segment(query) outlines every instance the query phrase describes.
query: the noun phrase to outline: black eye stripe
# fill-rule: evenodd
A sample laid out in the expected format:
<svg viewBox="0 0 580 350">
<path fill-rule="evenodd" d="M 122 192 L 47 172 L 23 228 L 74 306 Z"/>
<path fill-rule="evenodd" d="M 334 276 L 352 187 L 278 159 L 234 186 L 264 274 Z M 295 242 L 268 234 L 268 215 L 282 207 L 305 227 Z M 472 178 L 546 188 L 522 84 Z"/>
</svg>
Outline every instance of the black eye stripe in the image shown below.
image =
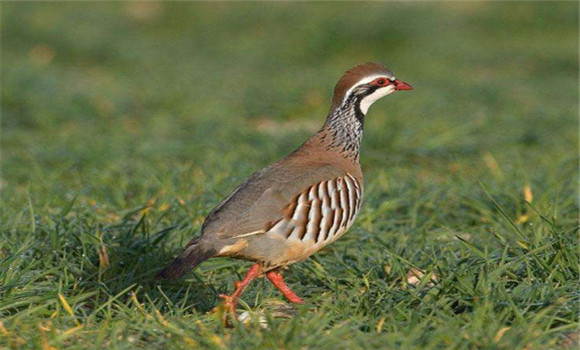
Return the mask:
<svg viewBox="0 0 580 350">
<path fill-rule="evenodd" d="M 365 97 L 372 94 L 373 93 L 377 90 L 383 86 L 373 85 L 372 85 L 364 92 L 363 93 L 363 97 Z"/>
</svg>

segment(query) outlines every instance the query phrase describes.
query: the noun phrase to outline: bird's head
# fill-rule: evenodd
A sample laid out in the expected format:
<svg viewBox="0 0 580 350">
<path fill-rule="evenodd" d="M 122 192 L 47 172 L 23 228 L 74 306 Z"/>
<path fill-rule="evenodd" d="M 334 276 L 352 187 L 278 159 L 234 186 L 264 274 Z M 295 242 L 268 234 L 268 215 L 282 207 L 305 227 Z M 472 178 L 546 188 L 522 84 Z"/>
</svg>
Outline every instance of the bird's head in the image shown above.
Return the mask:
<svg viewBox="0 0 580 350">
<path fill-rule="evenodd" d="M 366 114 L 370 106 L 379 99 L 396 91 L 413 89 L 410 85 L 397 79 L 392 72 L 380 64 L 371 62 L 356 66 L 345 73 L 338 82 L 335 88 L 333 101 L 332 110 L 353 104 L 364 114 Z"/>
</svg>

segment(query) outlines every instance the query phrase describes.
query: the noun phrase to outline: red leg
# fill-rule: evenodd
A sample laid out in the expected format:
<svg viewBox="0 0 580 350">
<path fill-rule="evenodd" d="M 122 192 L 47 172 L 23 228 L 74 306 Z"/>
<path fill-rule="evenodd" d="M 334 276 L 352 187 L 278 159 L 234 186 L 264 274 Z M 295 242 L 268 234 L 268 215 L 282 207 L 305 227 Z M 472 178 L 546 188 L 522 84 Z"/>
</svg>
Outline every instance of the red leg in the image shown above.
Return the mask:
<svg viewBox="0 0 580 350">
<path fill-rule="evenodd" d="M 224 299 L 224 307 L 231 313 L 234 318 L 236 317 L 236 313 L 237 301 L 241 296 L 248 285 L 256 278 L 260 275 L 260 264 L 255 264 L 251 266 L 243 280 L 239 282 L 234 282 L 235 287 L 235 291 L 230 295 L 220 295 L 221 298 Z"/>
<path fill-rule="evenodd" d="M 282 274 L 276 271 L 271 271 L 266 273 L 267 277 L 274 286 L 282 292 L 282 293 L 290 302 L 301 304 L 305 302 L 299 297 L 287 286 L 283 280 Z"/>
</svg>

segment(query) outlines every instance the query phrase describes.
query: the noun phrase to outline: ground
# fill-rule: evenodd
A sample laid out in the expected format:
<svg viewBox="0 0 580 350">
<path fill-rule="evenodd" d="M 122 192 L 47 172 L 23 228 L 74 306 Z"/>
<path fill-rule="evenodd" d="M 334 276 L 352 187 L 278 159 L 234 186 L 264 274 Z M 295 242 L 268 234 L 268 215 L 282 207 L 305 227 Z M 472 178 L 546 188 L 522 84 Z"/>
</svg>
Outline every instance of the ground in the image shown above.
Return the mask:
<svg viewBox="0 0 580 350">
<path fill-rule="evenodd" d="M 158 3 L 152 2 L 2 3 L 1 62 L 2 144 L 0 222 L 0 348 L 90 348 L 329 349 L 554 349 L 576 347 L 579 315 L 578 187 L 578 2 L 257 3 Z M 416 89 L 386 97 L 369 109 L 361 157 L 365 179 L 365 198 L 360 216 L 348 234 L 307 261 L 292 265 L 285 273 L 289 285 L 308 302 L 295 311 L 284 309 L 282 296 L 263 279 L 250 286 L 239 312 L 249 311 L 251 321 L 228 330 L 211 311 L 247 269 L 249 263 L 224 259 L 209 260 L 180 281 L 155 283 L 151 277 L 198 234 L 205 215 L 247 175 L 293 150 L 322 124 L 329 107 L 333 85 L 345 69 L 371 59 L 383 63 Z"/>
</svg>

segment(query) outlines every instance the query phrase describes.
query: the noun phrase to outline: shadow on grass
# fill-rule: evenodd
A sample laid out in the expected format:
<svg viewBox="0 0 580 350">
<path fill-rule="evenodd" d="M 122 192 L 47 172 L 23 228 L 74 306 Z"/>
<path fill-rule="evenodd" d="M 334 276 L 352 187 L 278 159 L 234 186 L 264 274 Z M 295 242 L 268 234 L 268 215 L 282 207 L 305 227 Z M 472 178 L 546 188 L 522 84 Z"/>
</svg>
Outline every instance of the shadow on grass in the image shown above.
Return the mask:
<svg viewBox="0 0 580 350">
<path fill-rule="evenodd" d="M 159 281 L 154 280 L 156 273 L 172 260 L 179 251 L 172 251 L 166 248 L 165 242 L 170 235 L 184 230 L 191 231 L 191 227 L 187 225 L 166 227 L 158 230 L 153 230 L 153 225 L 147 216 L 146 209 L 141 208 L 126 215 L 119 224 L 107 226 L 101 229 L 101 238 L 97 252 L 90 259 L 92 263 L 81 270 L 82 280 L 81 286 L 86 290 L 98 291 L 97 296 L 94 301 L 100 303 L 114 301 L 128 303 L 132 293 L 138 294 L 140 302 L 149 303 L 162 312 L 170 309 L 174 311 L 187 312 L 193 309 L 197 312 L 204 313 L 214 308 L 219 299 L 218 292 L 211 283 L 204 282 L 194 273 L 180 279 L 172 281 L 165 280 Z"/>
</svg>

